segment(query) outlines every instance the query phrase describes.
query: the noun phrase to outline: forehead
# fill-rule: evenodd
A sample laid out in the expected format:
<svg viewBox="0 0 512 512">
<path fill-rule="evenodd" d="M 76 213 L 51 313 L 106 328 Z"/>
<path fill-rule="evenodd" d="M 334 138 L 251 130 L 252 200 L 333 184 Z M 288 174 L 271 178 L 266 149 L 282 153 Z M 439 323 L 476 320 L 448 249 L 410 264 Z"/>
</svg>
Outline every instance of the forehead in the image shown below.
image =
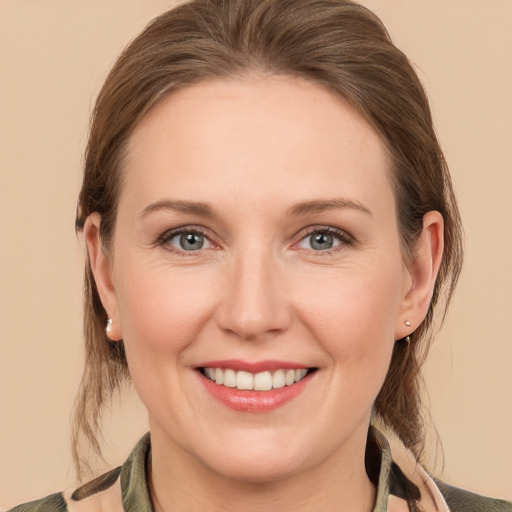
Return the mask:
<svg viewBox="0 0 512 512">
<path fill-rule="evenodd" d="M 290 77 L 250 77 L 238 79 L 210 81 L 187 87 L 172 94 L 156 105 L 137 127 L 129 140 L 125 170 L 125 186 L 129 194 L 137 195 L 145 201 L 157 200 L 161 194 L 195 195 L 190 199 L 210 201 L 212 193 L 238 194 L 243 190 L 261 198 L 282 195 L 283 190 L 300 196 L 317 195 L 325 196 L 330 189 L 333 195 L 358 195 L 362 201 L 368 195 L 390 188 L 388 177 L 388 155 L 377 133 L 346 101 L 316 84 Z"/>
</svg>

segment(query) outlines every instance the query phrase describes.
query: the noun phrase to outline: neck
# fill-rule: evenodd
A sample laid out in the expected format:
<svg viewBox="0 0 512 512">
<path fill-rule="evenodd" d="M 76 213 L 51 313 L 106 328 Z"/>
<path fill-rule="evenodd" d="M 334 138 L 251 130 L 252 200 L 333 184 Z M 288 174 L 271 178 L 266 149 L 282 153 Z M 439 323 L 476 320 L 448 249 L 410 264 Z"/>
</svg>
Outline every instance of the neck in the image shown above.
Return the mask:
<svg viewBox="0 0 512 512">
<path fill-rule="evenodd" d="M 163 434 L 152 430 L 152 455 L 149 466 L 150 491 L 156 512 L 184 512 L 192 510 L 204 510 L 210 512 L 233 510 L 244 512 L 262 512 L 267 510 L 314 512 L 321 510 L 327 512 L 372 512 L 376 497 L 376 490 L 368 478 L 364 467 L 365 435 L 355 450 L 350 446 L 335 453 L 320 465 L 271 482 L 254 482 L 239 480 L 219 474 L 204 465 L 189 453 L 172 443 L 171 447 Z"/>
</svg>

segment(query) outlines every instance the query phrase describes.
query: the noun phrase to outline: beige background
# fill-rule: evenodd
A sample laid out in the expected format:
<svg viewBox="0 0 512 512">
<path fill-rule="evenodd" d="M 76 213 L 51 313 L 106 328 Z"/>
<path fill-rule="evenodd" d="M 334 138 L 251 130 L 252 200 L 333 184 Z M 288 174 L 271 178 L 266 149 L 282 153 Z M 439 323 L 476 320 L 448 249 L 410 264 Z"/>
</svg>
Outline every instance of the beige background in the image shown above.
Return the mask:
<svg viewBox="0 0 512 512">
<path fill-rule="evenodd" d="M 73 223 L 89 114 L 96 93 L 112 61 L 126 42 L 153 16 L 173 3 L 160 0 L 0 0 L 0 343 L 0 506 L 5 507 L 71 486 L 74 479 L 69 450 L 69 415 L 81 370 L 81 298 L 82 250 L 73 233 Z M 509 0 L 366 0 L 384 20 L 396 42 L 417 63 L 432 100 L 438 131 L 452 170 L 467 231 L 467 259 L 459 289 L 445 325 L 432 350 L 426 373 L 433 419 L 444 444 L 445 467 L 437 470 L 448 481 L 479 492 L 512 497 L 512 210 L 512 4 Z M 128 392 L 105 419 L 108 461 L 112 464 L 120 464 L 137 438 L 145 431 L 145 415 L 136 399 Z"/>
</svg>

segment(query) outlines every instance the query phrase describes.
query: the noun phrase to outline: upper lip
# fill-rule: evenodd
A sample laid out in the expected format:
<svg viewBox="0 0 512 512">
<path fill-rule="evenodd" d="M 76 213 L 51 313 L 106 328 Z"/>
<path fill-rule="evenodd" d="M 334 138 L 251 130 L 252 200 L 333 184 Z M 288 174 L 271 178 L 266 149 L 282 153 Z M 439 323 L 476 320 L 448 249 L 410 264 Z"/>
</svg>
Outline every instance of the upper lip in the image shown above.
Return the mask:
<svg viewBox="0 0 512 512">
<path fill-rule="evenodd" d="M 312 367 L 296 362 L 273 360 L 265 360 L 254 362 L 247 361 L 236 359 L 230 360 L 223 360 L 205 361 L 195 366 L 198 368 L 215 368 L 232 369 L 236 371 L 245 371 L 251 373 L 258 373 L 266 371 L 273 371 L 281 369 L 308 369 Z"/>
</svg>

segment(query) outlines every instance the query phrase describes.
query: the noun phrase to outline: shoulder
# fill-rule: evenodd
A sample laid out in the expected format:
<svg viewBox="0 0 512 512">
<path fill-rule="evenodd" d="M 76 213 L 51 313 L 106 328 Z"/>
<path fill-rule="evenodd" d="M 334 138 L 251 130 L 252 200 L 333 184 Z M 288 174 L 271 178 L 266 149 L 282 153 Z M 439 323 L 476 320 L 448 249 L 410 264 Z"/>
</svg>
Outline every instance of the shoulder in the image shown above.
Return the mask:
<svg viewBox="0 0 512 512">
<path fill-rule="evenodd" d="M 153 512 L 147 484 L 146 462 L 150 451 L 150 437 L 148 433 L 138 442 L 130 455 L 123 465 L 112 470 L 76 489 L 69 489 L 64 492 L 51 495 L 43 499 L 19 505 L 6 512 L 96 512 L 100 511 L 122 512 L 124 504 L 128 505 L 127 510 L 135 512 Z"/>
<path fill-rule="evenodd" d="M 19 505 L 6 512 L 96 512 L 100 510 L 120 510 L 121 496 L 119 477 L 121 468 L 116 468 L 73 491 L 68 491 L 51 495 L 42 499 Z"/>
<path fill-rule="evenodd" d="M 450 512 L 512 512 L 512 502 L 483 496 L 446 484 L 442 481 L 436 480 L 437 486 L 443 495 L 450 509 Z"/>
<path fill-rule="evenodd" d="M 66 512 L 68 509 L 62 493 L 53 494 L 45 498 L 20 505 L 16 506 L 8 511 L 6 512 Z"/>
</svg>

